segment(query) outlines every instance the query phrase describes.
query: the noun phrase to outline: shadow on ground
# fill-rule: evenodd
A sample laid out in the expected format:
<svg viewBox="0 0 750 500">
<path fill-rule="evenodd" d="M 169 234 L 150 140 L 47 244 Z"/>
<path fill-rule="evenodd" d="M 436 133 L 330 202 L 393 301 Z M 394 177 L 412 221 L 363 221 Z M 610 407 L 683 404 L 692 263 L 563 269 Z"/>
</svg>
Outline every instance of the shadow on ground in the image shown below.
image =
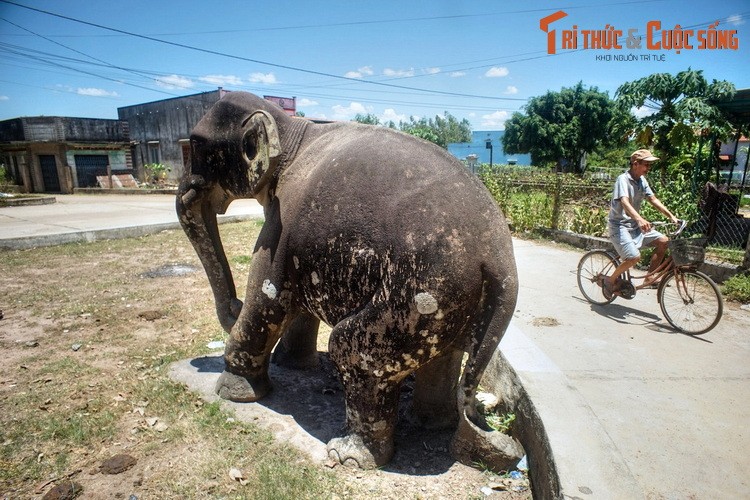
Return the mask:
<svg viewBox="0 0 750 500">
<path fill-rule="evenodd" d="M 315 459 L 327 460 L 326 443 L 332 438 L 343 434 L 345 427 L 345 408 L 343 391 L 334 367 L 328 359 L 327 353 L 319 352 L 320 365 L 318 369 L 304 370 L 293 370 L 272 364 L 269 371 L 274 391 L 256 403 L 226 403 L 234 409 L 239 419 L 256 423 L 274 432 L 278 438 L 287 440 L 309 454 Z M 415 475 L 434 475 L 444 473 L 456 462 L 448 452 L 453 430 L 438 431 L 425 429 L 411 421 L 409 414 L 414 380 L 408 379 L 403 384 L 395 439 L 396 443 L 396 453 L 392 461 L 381 469 L 388 472 Z M 213 400 L 219 399 L 212 390 L 224 367 L 222 355 L 210 355 L 178 363 L 173 370 L 173 376 Z"/>
</svg>

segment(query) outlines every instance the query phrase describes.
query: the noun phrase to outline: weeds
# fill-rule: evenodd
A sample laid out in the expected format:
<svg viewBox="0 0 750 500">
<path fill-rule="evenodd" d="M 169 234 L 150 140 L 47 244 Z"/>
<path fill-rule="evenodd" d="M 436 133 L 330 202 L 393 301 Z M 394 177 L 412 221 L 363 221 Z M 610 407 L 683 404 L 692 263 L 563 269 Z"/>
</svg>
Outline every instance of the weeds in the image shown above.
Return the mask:
<svg viewBox="0 0 750 500">
<path fill-rule="evenodd" d="M 725 297 L 729 299 L 744 303 L 750 303 L 750 274 L 744 273 L 746 274 L 739 274 L 732 277 L 725 282 L 722 287 L 722 291 Z"/>
</svg>

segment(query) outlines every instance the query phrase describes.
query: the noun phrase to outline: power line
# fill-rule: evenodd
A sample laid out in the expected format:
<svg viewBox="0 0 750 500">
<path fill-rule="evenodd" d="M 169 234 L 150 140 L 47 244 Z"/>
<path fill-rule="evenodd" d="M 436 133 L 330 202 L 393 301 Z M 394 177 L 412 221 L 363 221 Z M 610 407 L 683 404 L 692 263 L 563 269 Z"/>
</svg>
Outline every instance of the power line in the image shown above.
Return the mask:
<svg viewBox="0 0 750 500">
<path fill-rule="evenodd" d="M 634 0 L 606 3 L 599 3 L 559 7 L 551 6 L 543 8 L 505 11 L 477 14 L 462 14 L 405 18 L 341 22 L 335 23 L 320 23 L 314 24 L 241 29 L 229 30 L 219 30 L 184 32 L 151 33 L 147 36 L 176 36 L 210 34 L 231 34 L 256 32 L 281 31 L 326 28 L 337 28 L 351 26 L 357 26 L 400 23 L 407 23 L 442 20 L 478 18 L 486 18 L 490 17 L 541 12 L 546 12 L 563 9 L 572 10 L 591 8 L 599 8 L 622 5 L 657 3 L 663 2 L 668 0 Z M 60 37 L 69 37 L 120 36 L 122 35 L 56 35 Z"/>
<path fill-rule="evenodd" d="M 455 97 L 484 99 L 493 100 L 524 101 L 527 99 L 476 95 L 443 91 L 424 89 L 375 81 L 364 80 L 337 75 L 324 72 L 264 61 L 193 46 L 185 44 L 164 40 L 150 36 L 143 35 L 82 20 L 40 9 L 23 5 L 7 0 L 0 0 L 0 2 L 78 23 L 155 42 L 204 53 L 282 69 L 347 81 L 420 92 L 431 94 L 443 95 Z"/>
</svg>

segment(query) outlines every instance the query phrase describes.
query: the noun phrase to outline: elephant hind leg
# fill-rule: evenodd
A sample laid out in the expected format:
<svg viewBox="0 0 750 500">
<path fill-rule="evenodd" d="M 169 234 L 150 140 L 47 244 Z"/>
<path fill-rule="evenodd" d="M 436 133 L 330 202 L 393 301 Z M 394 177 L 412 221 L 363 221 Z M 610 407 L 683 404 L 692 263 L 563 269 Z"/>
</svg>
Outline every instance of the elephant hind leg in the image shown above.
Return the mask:
<svg viewBox="0 0 750 500">
<path fill-rule="evenodd" d="M 403 352 L 396 352 L 391 341 L 394 335 L 398 336 L 392 322 L 392 315 L 370 304 L 357 314 L 336 325 L 332 331 L 329 343 L 329 354 L 341 377 L 345 395 L 347 435 L 332 439 L 328 444 L 329 457 L 346 465 L 356 465 L 365 469 L 379 467 L 390 461 L 394 452 L 394 432 L 398 417 L 398 405 L 401 383 L 415 368 L 404 364 Z"/>
<path fill-rule="evenodd" d="M 460 350 L 451 350 L 444 355 L 431 361 L 417 370 L 412 406 L 412 413 L 422 425 L 429 429 L 436 429 L 453 428 L 457 425 L 459 415 L 457 403 L 457 391 L 464 352 Z"/>
</svg>

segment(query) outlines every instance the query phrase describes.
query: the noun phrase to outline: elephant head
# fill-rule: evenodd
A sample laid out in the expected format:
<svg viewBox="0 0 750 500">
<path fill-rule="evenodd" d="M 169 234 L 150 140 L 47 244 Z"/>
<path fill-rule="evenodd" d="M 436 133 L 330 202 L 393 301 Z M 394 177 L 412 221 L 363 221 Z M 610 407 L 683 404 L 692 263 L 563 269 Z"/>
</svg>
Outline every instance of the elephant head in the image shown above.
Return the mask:
<svg viewBox="0 0 750 500">
<path fill-rule="evenodd" d="M 216 214 L 223 214 L 234 199 L 254 197 L 263 204 L 267 201 L 275 173 L 287 155 L 282 154 L 282 134 L 287 130 L 300 127 L 276 105 L 253 95 L 242 93 L 230 93 L 208 111 L 192 131 L 190 140 L 191 156 L 178 190 L 176 208 L 180 222 L 201 260 L 213 290 L 218 318 L 223 328 L 229 333 L 242 307 L 242 302 L 237 299 L 235 285 L 219 234 Z"/>
</svg>

